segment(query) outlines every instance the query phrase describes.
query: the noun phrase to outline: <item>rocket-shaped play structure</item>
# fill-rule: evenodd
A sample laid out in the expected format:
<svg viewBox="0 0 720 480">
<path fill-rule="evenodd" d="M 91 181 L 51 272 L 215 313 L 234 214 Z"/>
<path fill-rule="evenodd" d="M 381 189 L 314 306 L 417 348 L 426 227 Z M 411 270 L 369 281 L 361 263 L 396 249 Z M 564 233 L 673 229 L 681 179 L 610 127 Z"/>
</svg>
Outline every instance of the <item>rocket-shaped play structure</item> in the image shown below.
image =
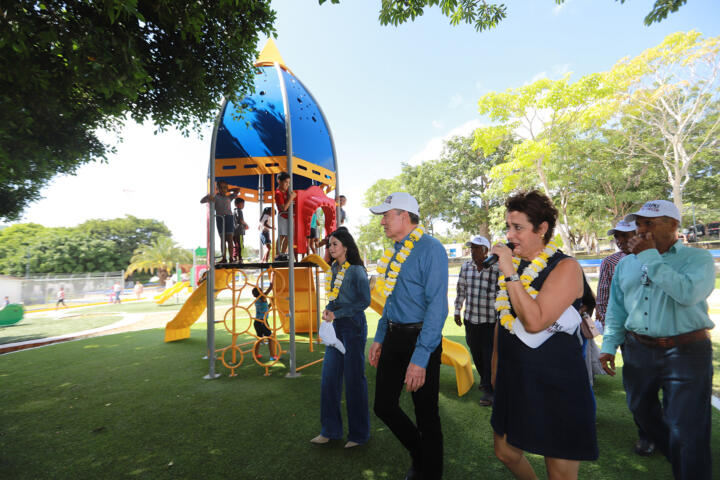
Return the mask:
<svg viewBox="0 0 720 480">
<path fill-rule="evenodd" d="M 165 341 L 174 341 L 189 337 L 191 326 L 207 308 L 207 349 L 209 361 L 208 378 L 216 378 L 215 361 L 218 357 L 233 376 L 246 354 L 251 353 L 255 362 L 268 370 L 284 353 L 289 353 L 289 377 L 298 376 L 298 371 L 322 360 L 316 360 L 299 367 L 296 363 L 296 333 L 307 333 L 309 348 L 313 351 L 313 334 L 317 332 L 320 319 L 319 273 L 330 274 L 328 265 L 316 255 L 305 256 L 301 262 L 294 262 L 295 254 L 307 254 L 311 217 L 319 208 L 323 211 L 326 236 L 335 230 L 338 216 L 337 198 L 339 194 L 337 159 L 329 125 L 318 103 L 298 77 L 286 66 L 271 38 L 255 63 L 254 91 L 237 102 L 224 102 L 215 123 L 208 170 L 208 193 L 214 193 L 216 181 L 224 181 L 249 203 L 272 206 L 273 213 L 278 210 L 275 205 L 276 174 L 287 171 L 291 179 L 290 189 L 297 194 L 289 220 L 287 260 L 275 261 L 275 227 L 273 233 L 270 263 L 215 264 L 215 211 L 213 202 L 209 202 L 208 231 L 208 270 L 206 279 L 185 303 L 178 314 L 166 327 Z M 462 345 L 443 339 L 443 362 L 455 368 L 459 394 L 463 395 L 472 387 L 473 378 L 470 356 Z M 255 306 L 264 299 L 271 305 L 262 322 L 271 334 L 262 335 L 252 331 Z M 215 296 L 224 289 L 232 291 L 232 305 L 217 322 L 215 318 Z M 215 323 L 220 322 L 231 336 L 231 344 L 220 349 L 215 346 Z M 372 290 L 372 308 L 382 314 L 385 299 L 378 291 Z M 289 350 L 284 351 L 276 337 L 280 329 L 289 336 Z M 268 345 L 270 362 L 260 361 L 262 345 Z M 259 295 L 247 306 L 247 292 L 254 288 Z M 254 337 L 252 341 L 240 343 L 240 338 Z"/>
<path fill-rule="evenodd" d="M 250 309 L 263 298 L 272 306 L 264 321 L 272 332 L 272 340 L 258 338 L 258 342 L 271 342 L 270 358 L 277 360 L 283 352 L 276 340 L 278 316 L 284 332 L 289 333 L 290 376 L 297 376 L 295 332 L 308 332 L 311 351 L 314 332 L 318 330 L 320 302 L 318 288 L 319 272 L 316 264 L 305 262 L 295 264 L 295 254 L 306 254 L 311 217 L 320 207 L 324 214 L 326 235 L 335 230 L 337 214 L 336 200 L 325 195 L 332 191 L 338 196 L 337 161 L 332 137 L 327 120 L 316 100 L 295 74 L 286 66 L 272 39 L 269 39 L 255 64 L 254 91 L 237 102 L 225 101 L 221 108 L 213 134 L 208 180 L 208 191 L 213 192 L 217 181 L 224 181 L 248 202 L 272 205 L 272 212 L 280 210 L 275 206 L 276 175 L 282 172 L 290 174 L 290 190 L 297 193 L 288 221 L 289 227 L 287 238 L 288 251 L 287 260 L 254 265 L 216 265 L 212 256 L 214 250 L 214 205 L 210 203 L 208 234 L 209 273 L 207 278 L 208 352 L 214 352 L 214 316 L 215 268 L 230 269 L 234 273 L 224 276 L 233 284 L 224 286 L 233 290 L 233 305 L 229 324 L 227 312 L 222 322 L 232 335 L 232 344 L 221 351 L 220 356 L 223 362 L 232 371 L 244 352 L 236 341 L 238 334 L 250 332 L 249 320 L 245 329 L 236 325 L 237 316 L 253 317 Z M 248 315 L 239 315 L 236 306 L 243 287 L 256 287 L 261 293 L 245 311 Z M 271 260 L 275 257 L 275 227 L 272 228 Z M 249 280 L 248 270 L 259 269 L 253 286 Z M 210 360 L 209 377 L 215 376 L 213 355 L 209 355 Z M 264 293 L 264 279 L 272 284 L 272 293 Z M 258 346 L 257 342 L 252 354 L 258 364 Z M 235 270 L 241 270 L 240 283 Z M 276 219 L 272 214 L 273 227 Z"/>
</svg>

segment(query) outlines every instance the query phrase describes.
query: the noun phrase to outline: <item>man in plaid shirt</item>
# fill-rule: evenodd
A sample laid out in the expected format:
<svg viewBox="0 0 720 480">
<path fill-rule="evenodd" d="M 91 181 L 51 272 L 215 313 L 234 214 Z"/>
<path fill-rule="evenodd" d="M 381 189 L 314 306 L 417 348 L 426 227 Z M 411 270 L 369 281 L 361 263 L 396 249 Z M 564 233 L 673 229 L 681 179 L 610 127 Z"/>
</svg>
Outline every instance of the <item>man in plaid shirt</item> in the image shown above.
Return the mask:
<svg viewBox="0 0 720 480">
<path fill-rule="evenodd" d="M 480 389 L 485 393 L 479 403 L 484 406 L 492 405 L 494 395 L 491 383 L 491 367 L 494 331 L 496 319 L 495 302 L 499 272 L 497 264 L 487 268 L 482 268 L 482 263 L 485 259 L 490 248 L 490 242 L 483 236 L 475 236 L 465 245 L 470 247 L 472 259 L 464 263 L 461 268 L 457 284 L 457 292 L 454 318 L 457 325 L 462 325 L 460 313 L 464 302 L 465 304 L 464 322 L 466 333 L 466 341 L 470 349 L 476 369 L 480 375 Z"/>
<path fill-rule="evenodd" d="M 605 325 L 605 315 L 609 299 L 611 283 L 615 268 L 620 260 L 631 252 L 628 247 L 628 240 L 635 236 L 636 227 L 635 222 L 626 222 L 621 219 L 615 227 L 607 232 L 607 235 L 612 235 L 619 250 L 619 251 L 607 257 L 601 262 L 597 292 L 595 316 L 596 320 L 600 321 L 603 326 Z"/>
</svg>

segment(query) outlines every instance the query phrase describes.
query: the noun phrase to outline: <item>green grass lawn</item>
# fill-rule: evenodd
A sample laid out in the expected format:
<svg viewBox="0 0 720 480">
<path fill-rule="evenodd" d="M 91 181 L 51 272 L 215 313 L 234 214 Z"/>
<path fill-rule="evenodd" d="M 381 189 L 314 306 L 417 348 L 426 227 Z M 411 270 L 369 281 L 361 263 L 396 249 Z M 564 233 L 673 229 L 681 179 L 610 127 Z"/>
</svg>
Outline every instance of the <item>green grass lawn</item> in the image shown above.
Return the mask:
<svg viewBox="0 0 720 480">
<path fill-rule="evenodd" d="M 122 319 L 122 315 L 106 313 L 91 313 L 79 311 L 65 311 L 63 317 L 59 317 L 50 312 L 46 315 L 25 316 L 18 324 L 0 327 L 0 344 L 4 344 L 57 336 L 101 327 L 109 325 Z"/>
<path fill-rule="evenodd" d="M 233 379 L 224 374 L 216 380 L 203 380 L 209 365 L 202 357 L 205 349 L 204 325 L 196 325 L 189 340 L 164 344 L 162 329 L 110 335 L 9 354 L 0 359 L 0 478 L 25 479 L 49 478 L 250 479 L 328 478 L 349 479 L 402 479 L 409 464 L 408 455 L 383 424 L 372 415 L 371 440 L 367 445 L 345 451 L 342 440 L 323 446 L 311 445 L 308 440 L 319 433 L 319 396 L 321 364 L 306 368 L 298 379 L 286 379 L 288 356 L 265 377 L 263 369 L 247 360 Z M 479 407 L 480 392 L 475 388 L 464 397 L 457 397 L 453 368 L 441 367 L 440 408 L 445 440 L 445 479 L 508 479 L 510 475 L 493 455 L 489 408 Z M 658 455 L 643 459 L 630 452 L 636 435 L 619 376 L 596 378 L 599 461 L 582 463 L 579 478 L 604 480 L 629 479 L 671 479 L 669 462 Z M 713 411 L 713 456 L 720 459 L 720 415 Z M 463 330 L 448 319 L 444 335 L 464 344 Z M 298 345 L 298 365 L 321 357 L 321 352 L 309 353 L 306 345 Z M 540 478 L 546 478 L 541 457 L 529 456 Z M 229 344 L 230 336 L 218 328 L 217 347 Z M 367 367 L 371 400 L 374 395 L 375 369 Z M 378 315 L 369 313 L 369 326 L 374 327 Z M 402 404 L 410 409 L 410 397 L 403 393 Z M 218 363 L 218 372 L 226 372 Z"/>
</svg>

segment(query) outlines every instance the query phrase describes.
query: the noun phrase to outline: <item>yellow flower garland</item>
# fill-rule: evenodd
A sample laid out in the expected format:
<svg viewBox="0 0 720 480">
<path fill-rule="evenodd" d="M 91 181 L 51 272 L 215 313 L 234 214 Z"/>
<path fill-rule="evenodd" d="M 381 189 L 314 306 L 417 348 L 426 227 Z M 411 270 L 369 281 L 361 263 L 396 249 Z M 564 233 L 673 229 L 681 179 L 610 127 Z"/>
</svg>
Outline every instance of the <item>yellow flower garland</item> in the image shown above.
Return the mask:
<svg viewBox="0 0 720 480">
<path fill-rule="evenodd" d="M 536 298 L 539 292 L 532 287 L 530 285 L 547 266 L 547 260 L 557 252 L 559 247 L 551 241 L 540 254 L 527 265 L 520 276 L 521 283 L 527 292 L 532 298 Z M 496 297 L 495 308 L 500 315 L 500 322 L 502 326 L 512 333 L 514 323 L 517 318 L 510 313 L 511 308 L 504 275 L 499 275 L 498 282 L 499 289 Z M 517 256 L 512 259 L 516 271 L 519 264 L 520 260 Z"/>
<path fill-rule="evenodd" d="M 342 265 L 340 270 L 336 276 L 335 280 L 331 286 L 332 276 L 331 272 L 325 276 L 325 283 L 328 301 L 332 301 L 336 299 L 339 294 L 339 291 L 343 281 L 346 270 L 348 269 L 350 265 L 348 261 L 345 261 Z"/>
<path fill-rule="evenodd" d="M 386 249 L 383 256 L 378 262 L 376 271 L 380 274 L 375 287 L 385 298 L 389 297 L 394 289 L 403 264 L 407 259 L 412 251 L 416 242 L 424 235 L 424 227 L 419 225 L 409 234 L 409 239 L 404 241 L 403 246 L 398 252 L 394 260 L 390 263 L 393 253 L 391 249 Z"/>
</svg>

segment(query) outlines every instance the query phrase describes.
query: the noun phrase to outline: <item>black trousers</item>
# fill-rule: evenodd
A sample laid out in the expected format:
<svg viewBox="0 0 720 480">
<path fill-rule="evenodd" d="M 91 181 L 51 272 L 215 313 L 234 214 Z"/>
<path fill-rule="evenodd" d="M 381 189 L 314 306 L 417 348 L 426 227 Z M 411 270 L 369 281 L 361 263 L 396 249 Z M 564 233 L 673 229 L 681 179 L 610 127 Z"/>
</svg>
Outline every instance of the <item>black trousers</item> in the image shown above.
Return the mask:
<svg viewBox="0 0 720 480">
<path fill-rule="evenodd" d="M 469 347 L 476 368 L 480 376 L 480 385 L 481 389 L 487 392 L 492 392 L 491 377 L 491 369 L 495 323 L 489 323 L 473 324 L 465 321 L 466 341 Z"/>
<path fill-rule="evenodd" d="M 388 427 L 409 452 L 416 471 L 421 472 L 423 479 L 442 479 L 443 461 L 443 439 L 438 409 L 439 377 L 442 344 L 431 354 L 426 370 L 425 384 L 419 389 L 411 394 L 414 405 L 416 422 L 414 423 L 399 406 L 399 396 L 404 387 L 406 371 L 415 348 L 418 331 L 406 330 L 388 330 L 384 340 L 377 370 L 374 412 Z"/>
</svg>

